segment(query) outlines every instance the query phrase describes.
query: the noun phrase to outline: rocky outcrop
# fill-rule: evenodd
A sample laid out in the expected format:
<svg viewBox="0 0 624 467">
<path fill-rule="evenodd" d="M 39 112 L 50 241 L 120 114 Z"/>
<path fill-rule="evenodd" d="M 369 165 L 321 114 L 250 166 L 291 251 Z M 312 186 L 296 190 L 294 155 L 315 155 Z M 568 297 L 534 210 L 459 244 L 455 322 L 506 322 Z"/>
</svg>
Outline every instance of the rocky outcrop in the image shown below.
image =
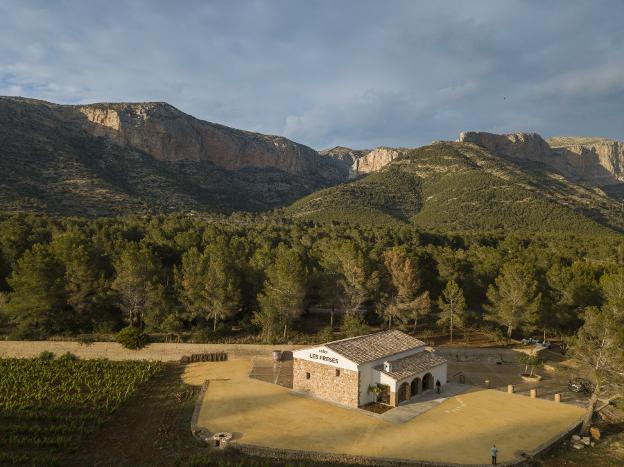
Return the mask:
<svg viewBox="0 0 624 467">
<path fill-rule="evenodd" d="M 333 158 L 345 164 L 350 167 L 359 159 L 371 151 L 367 149 L 361 150 L 355 150 L 347 147 L 337 146 L 336 147 L 319 151 L 320 155 Z"/>
<path fill-rule="evenodd" d="M 131 146 L 161 161 L 209 161 L 222 168 L 232 170 L 247 168 L 272 168 L 299 175 L 314 175 L 332 182 L 339 181 L 347 177 L 347 170 L 331 158 L 323 158 L 313 149 L 281 137 L 244 131 L 200 120 L 184 113 L 164 102 L 129 104 L 96 104 L 76 107 L 84 117 L 84 128 L 93 135 L 107 137 L 123 145 Z"/>
<path fill-rule="evenodd" d="M 562 137 L 552 138 L 547 141 L 535 133 L 517 133 L 501 135 L 483 132 L 461 132 L 458 141 L 476 144 L 498 155 L 521 161 L 532 161 L 541 163 L 549 166 L 572 180 L 585 182 L 600 186 L 616 184 L 624 182 L 624 144 L 612 140 L 592 138 L 570 137 Z"/>
<path fill-rule="evenodd" d="M 554 137 L 547 140 L 549 144 L 555 151 L 563 156 L 570 165 L 578 172 L 602 185 L 624 182 L 624 143 L 618 141 L 602 138 L 570 137 Z"/>
<path fill-rule="evenodd" d="M 467 142 L 476 144 L 496 154 L 516 159 L 525 160 L 531 160 L 543 162 L 552 154 L 552 150 L 546 141 L 539 135 L 535 133 L 516 133 L 503 135 L 484 132 L 462 132 L 459 136 L 458 142 Z"/>
<path fill-rule="evenodd" d="M 399 156 L 402 152 L 401 150 L 392 148 L 385 148 L 379 147 L 367 153 L 362 157 L 356 160 L 352 166 L 352 173 L 356 176 L 362 175 L 368 173 L 377 171 L 387 165 Z"/>
</svg>

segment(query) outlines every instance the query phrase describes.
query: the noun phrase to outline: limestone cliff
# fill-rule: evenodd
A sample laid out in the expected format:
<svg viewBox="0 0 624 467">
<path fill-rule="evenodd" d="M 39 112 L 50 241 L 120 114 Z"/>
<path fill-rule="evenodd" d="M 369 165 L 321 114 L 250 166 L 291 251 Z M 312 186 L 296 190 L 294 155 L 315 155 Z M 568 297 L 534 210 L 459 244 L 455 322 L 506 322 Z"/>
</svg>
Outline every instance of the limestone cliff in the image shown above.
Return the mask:
<svg viewBox="0 0 624 467">
<path fill-rule="evenodd" d="M 87 131 L 96 136 L 105 136 L 123 145 L 131 146 L 161 161 L 209 161 L 222 168 L 232 170 L 247 168 L 271 168 L 298 175 L 314 175 L 332 182 L 344 180 L 347 171 L 336 162 L 328 158 L 323 158 L 313 149 L 281 137 L 244 131 L 200 120 L 184 113 L 165 102 L 144 103 L 98 104 L 80 106 L 76 107 L 85 117 L 84 126 Z"/>
<path fill-rule="evenodd" d="M 376 171 L 387 165 L 399 156 L 402 152 L 400 149 L 388 148 L 379 147 L 367 153 L 363 156 L 355 161 L 352 166 L 352 173 L 357 176 Z"/>
<path fill-rule="evenodd" d="M 599 184 L 606 185 L 619 182 L 624 182 L 624 143 L 604 138 L 570 137 L 554 137 L 547 140 L 551 147 L 566 158 L 567 162 L 579 172 L 594 180 Z"/>
<path fill-rule="evenodd" d="M 517 133 L 501 135 L 483 132 L 461 132 L 458 141 L 476 144 L 498 155 L 522 161 L 534 161 L 550 166 L 568 178 L 601 186 L 616 184 L 624 182 L 624 144 L 612 140 L 593 138 L 569 137 L 558 137 L 545 140 L 539 135 L 535 133 Z"/>
<path fill-rule="evenodd" d="M 371 151 L 367 149 L 361 150 L 357 150 L 346 147 L 341 146 L 337 146 L 332 148 L 319 151 L 320 155 L 333 158 L 345 164 L 350 167 L 359 159 Z"/>
</svg>

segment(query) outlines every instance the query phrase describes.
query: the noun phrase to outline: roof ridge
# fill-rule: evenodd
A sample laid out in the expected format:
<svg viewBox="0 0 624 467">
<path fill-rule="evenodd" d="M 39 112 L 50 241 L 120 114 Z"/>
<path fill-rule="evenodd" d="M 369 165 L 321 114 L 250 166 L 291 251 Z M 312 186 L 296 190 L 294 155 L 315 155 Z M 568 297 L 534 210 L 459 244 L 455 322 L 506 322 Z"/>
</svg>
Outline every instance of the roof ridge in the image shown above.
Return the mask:
<svg viewBox="0 0 624 467">
<path fill-rule="evenodd" d="M 349 337 L 342 339 L 337 340 L 328 342 L 322 345 L 327 345 L 341 342 L 350 341 L 356 340 L 368 337 L 374 335 L 379 335 L 385 333 L 394 332 L 399 331 L 397 332 L 402 332 L 402 331 L 391 329 L 387 330 L 374 332 L 371 333 L 358 336 Z"/>
</svg>

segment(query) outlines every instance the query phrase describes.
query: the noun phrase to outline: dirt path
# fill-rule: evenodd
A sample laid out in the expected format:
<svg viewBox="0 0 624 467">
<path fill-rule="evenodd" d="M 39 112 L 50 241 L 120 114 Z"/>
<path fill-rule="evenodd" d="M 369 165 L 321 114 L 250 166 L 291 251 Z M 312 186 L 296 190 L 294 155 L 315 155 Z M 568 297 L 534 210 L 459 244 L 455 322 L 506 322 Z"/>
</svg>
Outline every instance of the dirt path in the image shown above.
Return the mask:
<svg viewBox="0 0 624 467">
<path fill-rule="evenodd" d="M 98 433 L 87 439 L 79 446 L 77 452 L 61 460 L 61 465 L 74 466 L 111 466 L 174 465 L 180 455 L 200 454 L 208 450 L 192 437 L 189 425 L 196 395 L 199 391 L 199 387 L 186 385 L 182 382 L 181 377 L 184 369 L 182 365 L 170 364 L 164 374 L 153 379 L 139 390 L 135 396 L 110 419 Z"/>
</svg>

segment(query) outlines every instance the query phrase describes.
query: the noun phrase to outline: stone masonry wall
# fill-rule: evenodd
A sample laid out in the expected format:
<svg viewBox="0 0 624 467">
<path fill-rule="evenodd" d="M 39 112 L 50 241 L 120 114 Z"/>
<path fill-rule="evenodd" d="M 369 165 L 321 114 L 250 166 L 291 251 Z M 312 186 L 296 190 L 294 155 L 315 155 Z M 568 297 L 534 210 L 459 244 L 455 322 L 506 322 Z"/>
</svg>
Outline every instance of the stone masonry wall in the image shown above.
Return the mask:
<svg viewBox="0 0 624 467">
<path fill-rule="evenodd" d="M 299 392 L 323 399 L 354 407 L 358 407 L 358 394 L 359 388 L 358 375 L 357 371 L 348 370 L 305 360 L 295 359 L 293 365 L 293 390 Z M 340 369 L 340 375 L 336 376 L 336 369 Z M 310 379 L 306 379 L 306 373 L 310 373 Z"/>
</svg>

